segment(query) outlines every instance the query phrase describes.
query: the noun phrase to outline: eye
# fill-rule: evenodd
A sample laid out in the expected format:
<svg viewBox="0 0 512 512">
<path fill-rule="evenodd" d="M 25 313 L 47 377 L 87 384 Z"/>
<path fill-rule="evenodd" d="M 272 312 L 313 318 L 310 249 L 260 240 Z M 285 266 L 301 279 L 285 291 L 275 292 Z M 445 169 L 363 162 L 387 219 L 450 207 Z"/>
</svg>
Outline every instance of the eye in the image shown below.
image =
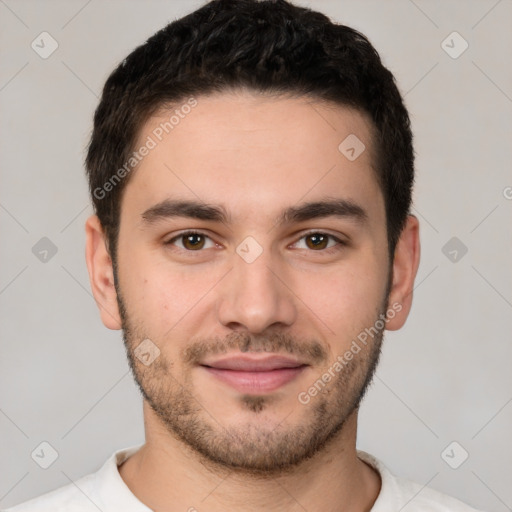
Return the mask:
<svg viewBox="0 0 512 512">
<path fill-rule="evenodd" d="M 305 248 L 317 252 L 321 252 L 330 253 L 341 249 L 348 244 L 333 235 L 323 232 L 315 231 L 304 235 L 293 245 L 297 248 L 301 249 Z M 202 232 L 194 231 L 185 231 L 167 241 L 164 245 L 171 245 L 176 246 L 180 249 L 190 252 L 202 252 L 200 250 L 215 247 L 215 242 L 208 236 Z M 306 241 L 302 247 L 299 246 L 302 240 Z"/>
<path fill-rule="evenodd" d="M 340 249 L 347 244 L 335 236 L 326 233 L 320 232 L 310 232 L 301 237 L 299 241 L 293 245 L 297 245 L 300 241 L 305 240 L 306 249 L 310 249 L 314 251 L 321 252 L 327 252 L 329 253 Z M 329 241 L 334 241 L 330 246 Z M 304 247 L 297 247 L 300 248 L 304 248 Z"/>
<path fill-rule="evenodd" d="M 199 252 L 201 249 L 214 247 L 215 245 L 213 241 L 206 235 L 200 232 L 194 231 L 188 231 L 180 234 L 165 242 L 166 245 L 177 245 L 181 249 L 188 251 L 195 252 Z M 209 240 L 211 244 L 210 247 L 206 246 L 206 240 Z M 180 242 L 176 244 L 175 242 Z"/>
</svg>

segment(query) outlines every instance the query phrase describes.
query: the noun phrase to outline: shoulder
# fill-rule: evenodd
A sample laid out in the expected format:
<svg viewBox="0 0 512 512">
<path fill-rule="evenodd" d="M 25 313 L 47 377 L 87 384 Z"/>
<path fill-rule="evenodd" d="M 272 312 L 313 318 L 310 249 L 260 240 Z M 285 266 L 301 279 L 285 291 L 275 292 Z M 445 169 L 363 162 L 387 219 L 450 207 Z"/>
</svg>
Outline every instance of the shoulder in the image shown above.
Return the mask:
<svg viewBox="0 0 512 512">
<path fill-rule="evenodd" d="M 415 482 L 401 478 L 396 478 L 396 484 L 398 488 L 403 496 L 403 512 L 481 512 L 476 509 L 454 497 L 443 493 Z"/>
<path fill-rule="evenodd" d="M 395 476 L 379 459 L 363 451 L 358 451 L 358 457 L 366 463 L 373 467 L 381 476 L 382 485 L 381 490 L 371 512 L 386 512 L 390 510 L 400 510 L 403 512 L 481 512 L 467 504 L 455 498 L 413 481 Z"/>
<path fill-rule="evenodd" d="M 100 469 L 64 486 L 0 512 L 94 512 L 112 510 L 135 510 L 145 512 L 149 510 L 135 498 L 119 475 L 118 466 L 120 464 L 139 449 L 141 444 L 115 451 L 106 461 Z"/>
<path fill-rule="evenodd" d="M 93 488 L 94 474 L 90 474 L 74 482 L 10 508 L 3 510 L 2 512 L 82 512 L 98 512 L 98 506 L 87 497 L 93 495 Z"/>
</svg>

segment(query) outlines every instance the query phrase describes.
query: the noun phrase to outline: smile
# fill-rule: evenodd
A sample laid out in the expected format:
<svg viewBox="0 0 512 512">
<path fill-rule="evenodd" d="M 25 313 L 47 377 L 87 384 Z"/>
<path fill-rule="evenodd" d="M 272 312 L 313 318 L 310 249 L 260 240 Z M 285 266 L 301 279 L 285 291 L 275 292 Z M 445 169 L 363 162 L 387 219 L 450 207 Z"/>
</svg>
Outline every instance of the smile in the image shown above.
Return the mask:
<svg viewBox="0 0 512 512">
<path fill-rule="evenodd" d="M 229 385 L 238 391 L 244 393 L 268 393 L 276 390 L 298 377 L 309 365 L 288 357 L 278 356 L 266 356 L 261 358 L 246 356 L 227 357 L 223 359 L 201 364 L 202 368 L 215 378 Z"/>
</svg>

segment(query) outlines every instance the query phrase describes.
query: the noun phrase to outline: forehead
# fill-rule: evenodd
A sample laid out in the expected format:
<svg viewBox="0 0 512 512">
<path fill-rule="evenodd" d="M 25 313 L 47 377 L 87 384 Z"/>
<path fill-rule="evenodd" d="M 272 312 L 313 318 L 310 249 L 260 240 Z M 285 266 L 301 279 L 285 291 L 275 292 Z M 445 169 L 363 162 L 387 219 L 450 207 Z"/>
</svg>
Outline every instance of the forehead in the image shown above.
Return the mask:
<svg viewBox="0 0 512 512">
<path fill-rule="evenodd" d="M 140 131 L 135 149 L 145 145 L 151 148 L 138 164 L 126 188 L 122 206 L 122 215 L 139 215 L 153 205 L 169 197 L 191 199 L 222 205 L 234 220 L 250 220 L 256 210 L 262 217 L 276 218 L 284 208 L 302 201 L 312 201 L 327 195 L 366 203 L 370 214 L 383 215 L 383 201 L 374 171 L 373 125 L 368 116 L 356 110 L 307 98 L 272 98 L 249 92 L 238 92 L 196 97 L 193 102 L 185 100 L 169 109 L 162 110 L 148 120 Z"/>
</svg>

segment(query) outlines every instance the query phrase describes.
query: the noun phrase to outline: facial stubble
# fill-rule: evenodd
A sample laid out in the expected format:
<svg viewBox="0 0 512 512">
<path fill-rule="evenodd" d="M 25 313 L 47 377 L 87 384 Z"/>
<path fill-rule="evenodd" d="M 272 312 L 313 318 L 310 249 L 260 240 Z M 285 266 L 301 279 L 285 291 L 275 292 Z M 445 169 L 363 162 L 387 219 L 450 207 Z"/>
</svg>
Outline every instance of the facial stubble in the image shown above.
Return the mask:
<svg viewBox="0 0 512 512">
<path fill-rule="evenodd" d="M 292 410 L 281 408 L 283 419 L 275 426 L 267 427 L 256 420 L 278 403 L 272 395 L 240 395 L 239 406 L 254 416 L 253 420 L 237 426 L 225 426 L 219 418 L 215 418 L 201 402 L 200 390 L 195 389 L 191 377 L 193 365 L 203 356 L 234 351 L 249 352 L 264 351 L 309 356 L 309 360 L 322 361 L 310 385 L 318 381 L 333 363 L 325 348 L 315 340 L 299 341 L 282 333 L 269 333 L 264 337 L 256 338 L 246 333 L 235 333 L 223 339 L 196 341 L 180 353 L 181 373 L 175 371 L 176 363 L 165 357 L 163 351 L 148 367 L 137 359 L 134 351 L 141 341 L 149 338 L 142 322 L 136 323 L 128 312 L 118 285 L 116 284 L 118 306 L 122 320 L 123 338 L 131 371 L 142 395 L 168 432 L 208 464 L 239 472 L 263 476 L 271 476 L 291 471 L 323 450 L 340 435 L 347 420 L 359 406 L 372 380 L 380 357 L 384 328 L 377 329 L 377 320 L 385 318 L 389 293 L 389 284 L 373 325 L 376 332 L 371 342 L 366 344 L 321 391 L 306 404 L 301 404 L 294 395 Z M 296 408 L 300 410 L 302 419 L 291 425 L 285 421 Z M 164 347 L 171 339 L 153 341 L 157 346 Z"/>
</svg>

